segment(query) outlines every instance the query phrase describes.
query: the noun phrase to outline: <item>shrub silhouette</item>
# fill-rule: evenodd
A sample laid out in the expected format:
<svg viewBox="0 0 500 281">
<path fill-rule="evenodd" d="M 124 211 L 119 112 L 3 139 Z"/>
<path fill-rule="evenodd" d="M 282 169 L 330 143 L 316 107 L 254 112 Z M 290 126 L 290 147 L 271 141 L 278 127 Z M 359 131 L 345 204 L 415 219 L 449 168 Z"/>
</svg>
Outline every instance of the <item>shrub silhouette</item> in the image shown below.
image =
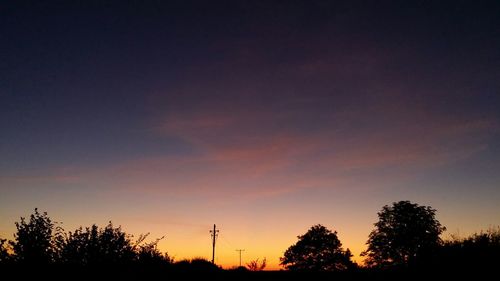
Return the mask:
<svg viewBox="0 0 500 281">
<path fill-rule="evenodd" d="M 264 270 L 267 265 L 267 259 L 265 258 L 262 260 L 263 261 L 259 263 L 259 259 L 254 260 L 247 263 L 247 268 L 251 271 L 260 271 Z"/>
<path fill-rule="evenodd" d="M 69 232 L 66 238 L 64 247 L 62 253 L 62 259 L 65 263 L 84 265 L 109 264 L 125 264 L 133 262 L 136 258 L 136 254 L 131 241 L 131 236 L 122 231 L 120 226 L 115 228 L 111 222 L 106 227 L 100 228 L 95 224 L 84 229 L 81 227 L 73 232 Z"/>
<path fill-rule="evenodd" d="M 420 206 L 407 201 L 394 202 L 392 206 L 385 205 L 378 214 L 379 221 L 374 224 L 375 228 L 370 234 L 367 243 L 369 248 L 361 254 L 367 256 L 365 263 L 369 266 L 385 267 L 388 266 L 406 266 L 416 264 L 418 258 L 426 253 L 431 252 L 437 248 L 441 242 L 440 235 L 445 229 L 435 217 L 436 210 L 428 206 Z"/>
<path fill-rule="evenodd" d="M 0 264 L 4 264 L 10 261 L 11 260 L 11 256 L 9 252 L 8 243 L 7 239 L 1 239 L 0 237 Z"/>
<path fill-rule="evenodd" d="M 22 216 L 20 222 L 15 222 L 17 231 L 14 235 L 15 240 L 10 242 L 15 253 L 14 257 L 18 262 L 33 264 L 47 264 L 52 263 L 58 260 L 64 242 L 63 229 L 55 224 L 48 216 L 46 212 L 42 213 L 39 213 L 37 208 L 35 208 L 34 212 L 30 217 L 29 222 Z"/>
<path fill-rule="evenodd" d="M 148 234 L 140 236 L 136 242 L 134 247 L 137 254 L 137 259 L 140 264 L 147 265 L 154 265 L 169 264 L 174 261 L 169 257 L 167 253 L 163 254 L 156 248 L 158 244 L 164 237 L 159 238 L 154 241 L 147 243 L 142 244 L 149 235 L 149 232 Z"/>
<path fill-rule="evenodd" d="M 294 245 L 290 246 L 285 252 L 284 257 L 280 258 L 281 265 L 290 270 L 315 271 L 339 271 L 349 269 L 353 264 L 350 259 L 352 255 L 349 250 L 343 251 L 342 245 L 337 236 L 337 231 L 333 232 L 319 224 L 310 228 L 306 234 L 298 236 L 299 241 Z"/>
<path fill-rule="evenodd" d="M 204 258 L 198 257 L 197 258 L 189 259 L 185 259 L 175 263 L 174 266 L 175 269 L 185 272 L 189 271 L 192 272 L 210 272 L 219 271 L 221 268 Z"/>
<path fill-rule="evenodd" d="M 167 254 L 162 254 L 157 248 L 157 244 L 164 237 L 148 243 L 144 242 L 149 234 L 141 235 L 137 241 L 132 242 L 133 236 L 126 233 L 119 227 L 114 227 L 111 222 L 103 228 L 99 228 L 96 224 L 86 228 L 80 227 L 73 232 L 65 233 L 63 229 L 50 219 L 46 212 L 40 213 L 36 207 L 34 213 L 30 215 L 29 221 L 22 216 L 20 222 L 15 223 L 17 231 L 14 235 L 14 241 L 0 240 L 0 263 L 4 263 L 8 260 L 26 264 L 46 265 L 52 263 L 75 265 L 121 265 L 135 262 L 143 265 L 164 264 L 172 262 Z M 8 252 L 11 247 L 13 255 Z"/>
<path fill-rule="evenodd" d="M 445 241 L 443 245 L 438 252 L 438 255 L 434 262 L 435 265 L 440 265 L 450 269 L 460 268 L 462 270 L 468 268 L 478 269 L 482 270 L 495 269 L 500 263 L 500 228 L 492 228 L 487 231 L 473 234 L 465 238 L 453 237 L 449 240 Z"/>
</svg>

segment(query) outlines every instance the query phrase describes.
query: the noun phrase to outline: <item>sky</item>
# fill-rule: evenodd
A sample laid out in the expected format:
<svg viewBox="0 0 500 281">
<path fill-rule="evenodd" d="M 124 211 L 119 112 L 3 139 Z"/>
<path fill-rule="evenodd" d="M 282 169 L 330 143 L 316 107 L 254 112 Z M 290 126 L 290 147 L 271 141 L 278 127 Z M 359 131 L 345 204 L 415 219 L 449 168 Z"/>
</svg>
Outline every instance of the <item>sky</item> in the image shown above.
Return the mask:
<svg viewBox="0 0 500 281">
<path fill-rule="evenodd" d="M 448 229 L 442 236 L 471 234 L 500 224 L 500 4 L 496 1 L 111 1 L 1 1 L 0 16 L 0 237 L 13 238 L 14 222 L 40 208 L 67 230 L 95 223 L 102 226 L 111 221 L 133 235 L 150 232 L 151 239 L 164 236 L 158 247 L 176 259 L 199 257 L 211 259 L 210 230 L 215 223 L 220 231 L 216 251 L 216 263 L 225 267 L 239 265 L 238 249 L 243 249 L 243 263 L 267 257 L 268 269 L 279 269 L 279 256 L 315 223 L 337 231 L 344 248 L 350 248 L 357 262 L 382 206 L 404 199 L 437 209 L 437 219 Z"/>
</svg>

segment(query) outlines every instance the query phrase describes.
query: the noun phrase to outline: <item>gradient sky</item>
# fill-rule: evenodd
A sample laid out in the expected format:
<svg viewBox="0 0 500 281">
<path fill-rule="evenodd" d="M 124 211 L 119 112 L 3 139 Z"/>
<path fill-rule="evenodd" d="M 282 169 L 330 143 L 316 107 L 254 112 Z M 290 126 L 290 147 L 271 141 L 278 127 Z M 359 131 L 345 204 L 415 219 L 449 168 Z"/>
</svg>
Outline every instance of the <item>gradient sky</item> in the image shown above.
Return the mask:
<svg viewBox="0 0 500 281">
<path fill-rule="evenodd" d="M 320 223 L 337 232 L 344 247 L 351 249 L 357 261 L 382 206 L 398 200 L 409 200 L 438 209 L 437 217 L 449 230 L 443 235 L 466 234 L 500 224 L 500 4 L 496 1 L 365 1 L 147 1 L 75 1 L 81 4 L 67 4 L 72 1 L 1 1 L 0 14 L 0 236 L 12 238 L 15 222 L 38 207 L 69 230 L 95 223 L 103 225 L 110 220 L 132 234 L 151 232 L 151 238 L 165 236 L 159 247 L 177 259 L 197 257 L 212 258 L 209 230 L 215 222 L 221 230 L 216 261 L 226 267 L 238 265 L 238 249 L 245 249 L 242 261 L 267 257 L 271 269 L 276 269 L 283 252 L 314 224 Z"/>
</svg>

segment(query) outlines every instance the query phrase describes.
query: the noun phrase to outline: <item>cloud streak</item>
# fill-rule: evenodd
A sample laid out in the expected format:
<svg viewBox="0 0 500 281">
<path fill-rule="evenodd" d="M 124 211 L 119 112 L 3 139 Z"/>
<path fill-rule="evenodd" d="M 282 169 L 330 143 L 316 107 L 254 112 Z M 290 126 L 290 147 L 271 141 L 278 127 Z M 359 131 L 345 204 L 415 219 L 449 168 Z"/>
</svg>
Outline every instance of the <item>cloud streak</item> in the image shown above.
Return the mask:
<svg viewBox="0 0 500 281">
<path fill-rule="evenodd" d="M 459 117 L 418 108 L 402 108 L 400 102 L 376 104 L 360 114 L 356 111 L 320 112 L 310 122 L 318 121 L 323 124 L 302 122 L 310 113 L 291 110 L 275 112 L 272 107 L 265 109 L 250 105 L 222 110 L 217 104 L 194 112 L 171 112 L 154 126 L 154 132 L 160 136 L 177 137 L 192 145 L 196 153 L 176 160 L 159 158 L 148 164 L 138 164 L 165 172 L 165 188 L 170 189 L 192 190 L 197 193 L 207 191 L 225 194 L 238 193 L 246 196 L 255 195 L 271 196 L 319 186 L 337 188 L 336 181 L 345 180 L 353 170 L 370 172 L 389 167 L 411 171 L 444 165 L 465 159 L 487 148 L 489 136 L 499 128 L 495 120 L 476 118 L 469 116 Z M 184 174 L 189 180 L 173 177 L 178 180 L 167 179 L 174 174 Z M 123 175 L 128 170 L 137 170 L 137 168 L 124 167 Z M 315 182 L 305 185 L 297 182 Z"/>
</svg>

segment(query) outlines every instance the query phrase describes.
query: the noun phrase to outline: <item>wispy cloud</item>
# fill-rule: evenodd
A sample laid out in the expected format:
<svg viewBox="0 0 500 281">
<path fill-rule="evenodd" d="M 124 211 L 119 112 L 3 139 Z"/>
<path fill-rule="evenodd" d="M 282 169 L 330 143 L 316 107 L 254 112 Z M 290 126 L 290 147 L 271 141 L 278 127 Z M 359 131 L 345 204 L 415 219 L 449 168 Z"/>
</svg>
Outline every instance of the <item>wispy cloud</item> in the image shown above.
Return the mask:
<svg viewBox="0 0 500 281">
<path fill-rule="evenodd" d="M 304 112 L 288 106 L 278 111 L 275 106 L 261 108 L 253 104 L 222 109 L 217 105 L 211 105 L 192 111 L 171 111 L 152 124 L 153 132 L 158 138 L 175 137 L 191 145 L 194 153 L 137 157 L 126 161 L 93 167 L 80 167 L 62 168 L 48 172 L 42 176 L 24 175 L 2 180 L 31 182 L 50 181 L 70 184 L 77 182 L 102 182 L 111 188 L 117 188 L 123 191 L 181 196 L 244 196 L 248 198 L 271 197 L 313 188 L 325 188 L 340 189 L 356 181 L 351 172 L 373 175 L 385 168 L 394 169 L 395 174 L 404 169 L 410 174 L 426 168 L 436 167 L 463 160 L 487 148 L 489 136 L 500 127 L 495 119 L 456 116 L 415 107 L 405 107 L 405 103 L 385 101 L 362 108 L 315 112 L 309 108 Z M 308 99 L 307 103 L 318 104 L 323 100 Z"/>
<path fill-rule="evenodd" d="M 199 153 L 177 159 L 163 158 L 155 159 L 153 163 L 133 164 L 152 168 L 145 174 L 152 174 L 151 170 L 158 170 L 165 177 L 164 188 L 198 192 L 217 192 L 227 194 L 235 192 L 246 195 L 273 196 L 316 186 L 336 186 L 335 179 L 340 180 L 353 170 L 375 171 L 382 168 L 395 167 L 415 170 L 459 161 L 487 148 L 489 135 L 499 127 L 495 120 L 466 117 L 461 118 L 415 108 L 402 108 L 391 104 L 381 103 L 367 109 L 363 113 L 344 111 L 336 113 L 319 113 L 316 121 L 324 123 L 319 126 L 299 122 L 309 114 L 292 110 L 276 112 L 271 110 L 258 112 L 250 107 L 228 109 L 224 111 L 209 108 L 204 111 L 171 113 L 155 125 L 155 132 L 160 136 L 174 136 L 194 145 Z M 141 170 L 125 166 L 120 173 L 127 174 L 126 170 Z M 315 184 L 297 184 L 309 181 Z"/>
</svg>

